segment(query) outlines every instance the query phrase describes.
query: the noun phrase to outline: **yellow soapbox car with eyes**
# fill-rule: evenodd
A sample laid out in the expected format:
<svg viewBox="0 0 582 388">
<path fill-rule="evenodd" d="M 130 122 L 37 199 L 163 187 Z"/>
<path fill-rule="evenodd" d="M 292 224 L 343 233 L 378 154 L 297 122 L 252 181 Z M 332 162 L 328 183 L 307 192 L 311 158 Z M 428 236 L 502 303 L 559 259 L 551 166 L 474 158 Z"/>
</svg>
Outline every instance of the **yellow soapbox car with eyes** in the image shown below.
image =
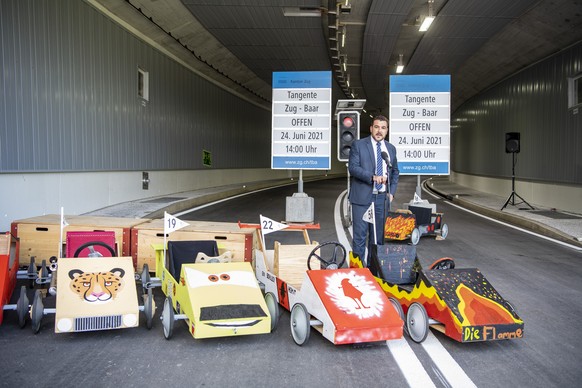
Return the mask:
<svg viewBox="0 0 582 388">
<path fill-rule="evenodd" d="M 246 262 L 230 262 L 229 251 L 219 255 L 216 240 L 200 241 L 169 241 L 165 251 L 163 244 L 153 244 L 156 254 L 156 278 L 144 279 L 146 285 L 159 286 L 166 296 L 161 315 L 164 337 L 169 340 L 173 333 L 175 321 L 186 320 L 189 332 L 195 339 L 270 333 L 273 328 L 270 310 L 264 299 L 250 263 Z"/>
</svg>

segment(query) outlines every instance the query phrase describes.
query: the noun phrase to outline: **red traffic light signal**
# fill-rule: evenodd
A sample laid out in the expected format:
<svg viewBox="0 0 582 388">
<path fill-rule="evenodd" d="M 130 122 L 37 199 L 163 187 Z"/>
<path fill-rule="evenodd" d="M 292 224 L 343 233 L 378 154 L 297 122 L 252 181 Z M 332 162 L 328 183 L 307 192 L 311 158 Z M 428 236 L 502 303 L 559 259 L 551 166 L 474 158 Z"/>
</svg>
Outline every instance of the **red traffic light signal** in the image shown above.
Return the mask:
<svg viewBox="0 0 582 388">
<path fill-rule="evenodd" d="M 342 125 L 346 128 L 350 128 L 354 125 L 354 121 L 353 121 L 352 117 L 348 116 L 346 116 L 343 118 Z"/>
<path fill-rule="evenodd" d="M 360 115 L 358 111 L 344 111 L 338 113 L 337 121 L 338 125 L 338 161 L 349 161 L 349 155 L 352 144 L 355 140 L 359 139 Z"/>
</svg>

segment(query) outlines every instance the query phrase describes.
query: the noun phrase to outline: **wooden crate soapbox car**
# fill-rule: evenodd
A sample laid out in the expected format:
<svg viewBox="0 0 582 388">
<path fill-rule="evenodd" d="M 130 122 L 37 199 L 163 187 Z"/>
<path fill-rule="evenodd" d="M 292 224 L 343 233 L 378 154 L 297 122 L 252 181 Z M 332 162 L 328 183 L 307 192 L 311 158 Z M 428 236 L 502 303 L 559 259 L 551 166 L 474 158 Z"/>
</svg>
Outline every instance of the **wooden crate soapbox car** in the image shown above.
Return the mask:
<svg viewBox="0 0 582 388">
<path fill-rule="evenodd" d="M 260 289 L 249 262 L 230 262 L 230 252 L 223 252 L 220 256 L 216 240 L 201 240 L 199 241 L 168 241 L 166 253 L 163 244 L 151 244 L 156 252 L 156 277 L 144 281 L 155 286 L 160 286 L 166 297 L 161 315 L 164 336 L 167 340 L 173 335 L 175 320 L 186 320 L 190 334 L 196 339 L 270 333 L 272 328 L 271 315 Z M 147 272 L 146 264 L 143 272 Z"/>
<path fill-rule="evenodd" d="M 55 266 L 56 278 L 51 283 L 51 294 L 56 294 L 56 308 L 45 308 L 43 300 L 47 294 L 40 289 L 36 289 L 30 310 L 33 332 L 39 332 L 43 315 L 55 313 L 55 333 L 63 333 L 104 330 L 137 327 L 139 323 L 139 312 L 143 311 L 146 317 L 146 326 L 151 329 L 155 306 L 151 289 L 144 289 L 143 305 L 139 307 L 136 285 L 136 279 L 132 257 L 116 257 L 115 240 L 115 232 L 101 231 L 90 232 L 82 231 L 67 232 L 66 243 L 66 257 L 59 258 Z"/>
<path fill-rule="evenodd" d="M 408 205 L 408 210 L 404 209 L 400 209 L 395 212 L 389 212 L 386 219 L 384 229 L 384 237 L 386 241 L 397 240 L 403 240 L 410 239 L 411 245 L 417 245 L 421 237 L 425 235 L 436 236 L 441 239 L 445 239 L 448 235 L 449 230 L 447 224 L 443 222 L 443 213 L 436 213 L 435 206 L 427 203 L 419 203 L 418 206 Z"/>
<path fill-rule="evenodd" d="M 327 339 L 336 345 L 382 341 L 402 338 L 403 323 L 395 307 L 391 304 L 367 268 L 341 268 L 346 260 L 346 250 L 339 242 L 331 242 L 310 244 L 286 245 L 275 242 L 274 250 L 259 249 L 255 251 L 256 276 L 264 288 L 266 299 L 273 312 L 273 319 L 279 320 L 279 305 L 290 311 L 290 325 L 293 339 L 297 345 L 304 345 L 308 342 L 312 328 L 318 331 Z M 251 223 L 242 227 L 252 227 Z"/>
<path fill-rule="evenodd" d="M 376 280 L 388 298 L 399 307 L 399 314 L 405 322 L 405 330 L 413 341 L 420 343 L 427 338 L 429 326 L 460 342 L 472 342 L 522 338 L 524 331 L 524 323 L 511 304 L 502 297 L 477 268 L 456 269 L 454 260 L 448 257 L 437 260 L 427 269 L 421 268 L 416 253 L 416 247 L 408 244 L 387 244 L 372 246 L 371 263 L 371 270 L 375 275 Z M 350 251 L 350 268 L 362 268 L 362 261 Z"/>
</svg>

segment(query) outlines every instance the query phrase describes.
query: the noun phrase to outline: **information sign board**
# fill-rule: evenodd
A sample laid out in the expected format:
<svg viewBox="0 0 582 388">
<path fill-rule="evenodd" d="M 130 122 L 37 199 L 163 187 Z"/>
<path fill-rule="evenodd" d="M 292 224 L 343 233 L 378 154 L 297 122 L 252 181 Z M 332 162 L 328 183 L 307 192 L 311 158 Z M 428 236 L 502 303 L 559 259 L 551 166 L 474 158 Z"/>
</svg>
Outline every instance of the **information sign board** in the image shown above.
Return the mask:
<svg viewBox="0 0 582 388">
<path fill-rule="evenodd" d="M 331 71 L 308 71 L 306 72 L 273 72 L 272 125 L 272 136 L 271 169 L 279 169 L 326 170 L 331 168 Z"/>
<path fill-rule="evenodd" d="M 450 175 L 450 75 L 395 75 L 390 77 L 390 142 L 396 146 L 400 175 Z"/>
</svg>

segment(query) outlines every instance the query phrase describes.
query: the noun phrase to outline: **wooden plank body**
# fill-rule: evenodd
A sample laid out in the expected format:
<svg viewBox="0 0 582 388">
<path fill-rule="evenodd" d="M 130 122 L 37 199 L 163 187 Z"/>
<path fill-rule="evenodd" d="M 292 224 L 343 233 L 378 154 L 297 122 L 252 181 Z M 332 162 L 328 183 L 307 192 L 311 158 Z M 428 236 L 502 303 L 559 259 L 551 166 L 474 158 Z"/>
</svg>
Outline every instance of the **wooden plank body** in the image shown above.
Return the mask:
<svg viewBox="0 0 582 388">
<path fill-rule="evenodd" d="M 217 240 L 220 255 L 227 251 L 232 251 L 232 262 L 252 262 L 253 258 L 253 249 L 256 243 L 256 239 L 253 230 L 249 229 L 241 229 L 236 223 L 220 222 L 196 221 L 187 221 L 189 225 L 168 235 L 165 241 L 204 240 Z M 156 255 L 152 244 L 164 244 L 164 221 L 161 219 L 150 221 L 136 226 L 132 231 L 132 256 L 137 259 L 138 273 L 145 263 L 152 271 L 155 267 L 155 261 Z"/>
<path fill-rule="evenodd" d="M 60 223 L 62 218 L 57 214 L 46 215 L 13 221 L 11 228 L 13 234 L 19 239 L 20 255 L 20 263 L 29 262 L 31 257 L 36 257 L 38 262 L 44 259 L 59 255 Z M 118 256 L 131 256 L 131 228 L 150 220 L 147 219 L 139 219 L 112 217 L 92 216 L 65 215 L 65 219 L 68 225 L 64 227 L 61 244 L 66 244 L 66 231 L 115 231 Z"/>
</svg>

